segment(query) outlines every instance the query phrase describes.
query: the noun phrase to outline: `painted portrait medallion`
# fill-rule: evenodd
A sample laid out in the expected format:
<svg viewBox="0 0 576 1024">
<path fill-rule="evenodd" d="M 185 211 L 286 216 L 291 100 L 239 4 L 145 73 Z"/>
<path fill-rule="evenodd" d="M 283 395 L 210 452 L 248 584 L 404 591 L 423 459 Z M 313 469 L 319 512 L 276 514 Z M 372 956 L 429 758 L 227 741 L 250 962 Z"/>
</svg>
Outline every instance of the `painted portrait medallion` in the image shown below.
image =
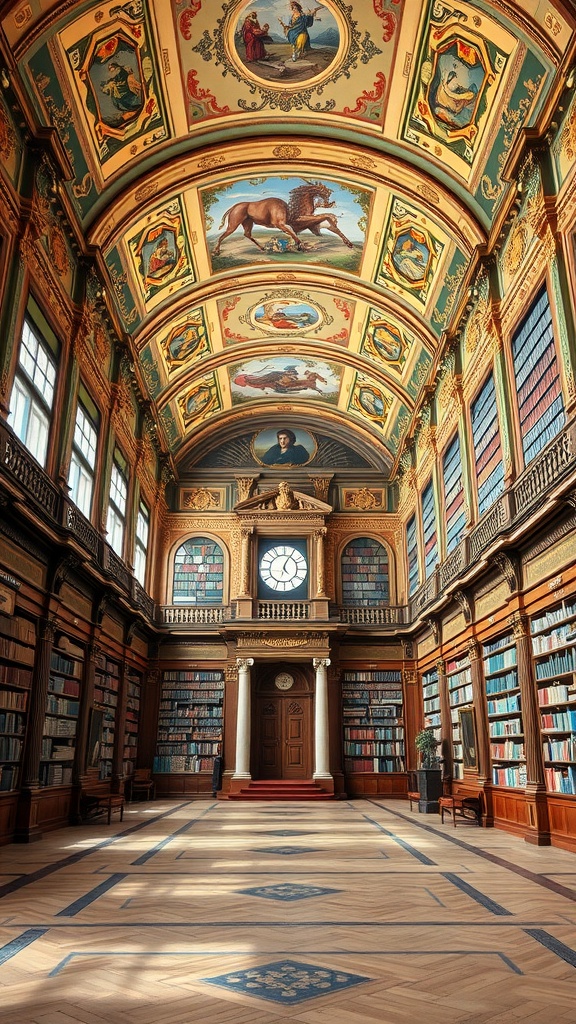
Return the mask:
<svg viewBox="0 0 576 1024">
<path fill-rule="evenodd" d="M 258 305 L 249 311 L 249 319 L 254 326 L 266 331 L 285 334 L 301 333 L 316 329 L 321 323 L 320 311 L 308 302 L 301 302 L 293 300 L 270 299 Z"/>
<path fill-rule="evenodd" d="M 357 374 L 348 405 L 348 409 L 368 419 L 378 426 L 383 427 L 391 405 L 391 396 L 385 392 L 372 380 L 361 374 Z"/>
<path fill-rule="evenodd" d="M 409 343 L 400 328 L 376 309 L 371 309 L 367 329 L 361 349 L 363 353 L 378 363 L 384 363 L 397 369 L 401 369 L 405 362 Z"/>
<path fill-rule="evenodd" d="M 231 55 L 244 73 L 285 90 L 315 79 L 330 71 L 339 56 L 343 34 L 341 25 L 332 6 L 327 0 L 315 5 L 284 0 L 254 0 L 241 6 L 234 27 Z"/>
<path fill-rule="evenodd" d="M 258 463 L 269 466 L 282 466 L 286 467 L 307 465 L 316 453 L 317 443 L 314 437 L 308 432 L 289 425 L 281 425 L 277 428 L 268 428 L 261 431 L 252 438 L 251 446 L 252 454 Z"/>
<path fill-rule="evenodd" d="M 97 112 L 97 122 L 103 135 L 109 132 L 123 135 L 127 127 L 139 118 L 147 98 L 147 90 L 142 70 L 140 52 L 134 40 L 120 31 L 103 40 L 93 49 L 83 74 Z"/>
<path fill-rule="evenodd" d="M 184 322 L 173 328 L 161 344 L 163 352 L 169 371 L 179 368 L 189 361 L 210 351 L 202 309 L 192 311 Z"/>
</svg>

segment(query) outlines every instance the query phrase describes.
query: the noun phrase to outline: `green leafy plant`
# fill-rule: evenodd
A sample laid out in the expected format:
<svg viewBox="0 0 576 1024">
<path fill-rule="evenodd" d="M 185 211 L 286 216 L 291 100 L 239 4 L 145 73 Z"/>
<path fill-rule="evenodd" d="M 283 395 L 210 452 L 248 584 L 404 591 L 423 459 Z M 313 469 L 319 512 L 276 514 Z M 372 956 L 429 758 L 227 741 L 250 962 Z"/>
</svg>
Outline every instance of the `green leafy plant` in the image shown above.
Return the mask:
<svg viewBox="0 0 576 1024">
<path fill-rule="evenodd" d="M 420 754 L 422 768 L 439 768 L 440 760 L 436 753 L 437 749 L 441 742 L 436 738 L 432 729 L 427 728 L 418 733 L 415 739 L 415 744 L 416 748 Z"/>
</svg>

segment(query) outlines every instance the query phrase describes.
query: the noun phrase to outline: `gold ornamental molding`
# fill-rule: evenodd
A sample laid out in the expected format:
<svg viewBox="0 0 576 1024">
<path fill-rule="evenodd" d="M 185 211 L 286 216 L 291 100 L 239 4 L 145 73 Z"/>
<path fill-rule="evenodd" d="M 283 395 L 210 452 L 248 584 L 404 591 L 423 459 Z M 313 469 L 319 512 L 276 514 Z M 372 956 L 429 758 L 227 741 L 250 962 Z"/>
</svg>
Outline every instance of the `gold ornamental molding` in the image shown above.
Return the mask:
<svg viewBox="0 0 576 1024">
<path fill-rule="evenodd" d="M 263 639 L 259 642 L 265 646 L 276 648 L 291 648 L 307 646 L 309 644 L 309 640 L 305 639 L 285 637 L 286 638 L 273 638 Z"/>
</svg>

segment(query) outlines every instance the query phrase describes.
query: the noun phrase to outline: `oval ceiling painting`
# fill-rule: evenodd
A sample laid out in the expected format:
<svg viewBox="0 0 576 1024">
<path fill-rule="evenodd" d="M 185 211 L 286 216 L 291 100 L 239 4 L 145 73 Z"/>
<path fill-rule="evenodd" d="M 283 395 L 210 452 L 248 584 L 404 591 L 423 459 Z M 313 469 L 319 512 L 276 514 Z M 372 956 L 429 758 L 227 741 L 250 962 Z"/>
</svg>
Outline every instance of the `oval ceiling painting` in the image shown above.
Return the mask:
<svg viewBox="0 0 576 1024">
<path fill-rule="evenodd" d="M 276 299 L 266 301 L 250 310 L 249 315 L 250 320 L 254 326 L 276 333 L 292 333 L 308 331 L 318 327 L 322 322 L 319 310 L 310 303 L 289 299 L 285 301 Z"/>
<path fill-rule="evenodd" d="M 315 5 L 284 0 L 253 0 L 243 6 L 239 13 L 234 30 L 234 48 L 236 56 L 242 66 L 250 75 L 284 89 L 315 79 L 327 72 L 337 58 L 342 40 L 339 25 L 329 5 L 325 3 Z"/>
</svg>

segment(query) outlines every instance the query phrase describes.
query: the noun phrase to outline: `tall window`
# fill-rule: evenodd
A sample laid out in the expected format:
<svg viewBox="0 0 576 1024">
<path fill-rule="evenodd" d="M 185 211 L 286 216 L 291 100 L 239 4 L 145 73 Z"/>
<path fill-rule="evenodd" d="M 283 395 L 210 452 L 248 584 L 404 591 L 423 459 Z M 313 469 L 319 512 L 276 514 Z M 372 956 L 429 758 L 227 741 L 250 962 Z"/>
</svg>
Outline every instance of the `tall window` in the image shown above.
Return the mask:
<svg viewBox="0 0 576 1024">
<path fill-rule="evenodd" d="M 222 548 L 215 542 L 205 537 L 196 537 L 185 542 L 176 552 L 174 567 L 173 604 L 221 604 L 223 599 L 224 559 Z"/>
<path fill-rule="evenodd" d="M 461 454 L 458 431 L 443 455 L 443 473 L 445 508 L 446 551 L 450 552 L 460 541 L 465 527 L 465 520 L 464 495 Z"/>
<path fill-rule="evenodd" d="M 538 453 L 561 429 L 565 421 L 564 407 L 553 333 L 552 316 L 547 291 L 544 287 L 534 301 L 529 312 L 520 325 L 512 339 L 512 348 L 522 443 L 525 464 L 529 463 Z"/>
<path fill-rule="evenodd" d="M 419 583 L 418 548 L 418 541 L 416 516 L 415 515 L 408 521 L 406 535 L 408 570 L 409 596 L 417 590 Z"/>
<path fill-rule="evenodd" d="M 425 557 L 425 578 L 427 579 L 433 571 L 438 559 L 438 541 L 433 482 L 431 478 L 422 495 L 422 511 Z"/>
<path fill-rule="evenodd" d="M 118 449 L 115 449 L 111 475 L 109 503 L 107 518 L 107 526 L 108 542 L 119 557 L 123 557 L 124 539 L 126 520 L 126 510 L 128 487 L 128 479 L 126 462 Z"/>
<path fill-rule="evenodd" d="M 494 379 L 491 373 L 471 406 L 472 429 L 478 496 L 478 509 L 480 516 L 489 508 L 504 490 L 504 471 Z"/>
<path fill-rule="evenodd" d="M 342 598 L 343 605 L 376 605 L 389 602 L 389 574 L 388 553 L 381 543 L 371 538 L 361 537 L 348 542 L 343 552 L 341 562 Z"/>
<path fill-rule="evenodd" d="M 57 355 L 32 322 L 26 318 L 23 328 L 17 368 L 10 403 L 10 412 L 14 432 L 43 468 L 46 463 L 48 441 L 57 371 Z"/>
<path fill-rule="evenodd" d="M 138 510 L 135 541 L 134 566 L 134 574 L 139 583 L 144 587 L 145 579 L 147 558 L 150 518 L 149 511 L 144 503 L 140 501 Z"/>
<path fill-rule="evenodd" d="M 86 517 L 90 519 L 95 473 L 98 432 L 98 412 L 82 388 L 77 406 L 69 476 L 70 497 Z"/>
</svg>

